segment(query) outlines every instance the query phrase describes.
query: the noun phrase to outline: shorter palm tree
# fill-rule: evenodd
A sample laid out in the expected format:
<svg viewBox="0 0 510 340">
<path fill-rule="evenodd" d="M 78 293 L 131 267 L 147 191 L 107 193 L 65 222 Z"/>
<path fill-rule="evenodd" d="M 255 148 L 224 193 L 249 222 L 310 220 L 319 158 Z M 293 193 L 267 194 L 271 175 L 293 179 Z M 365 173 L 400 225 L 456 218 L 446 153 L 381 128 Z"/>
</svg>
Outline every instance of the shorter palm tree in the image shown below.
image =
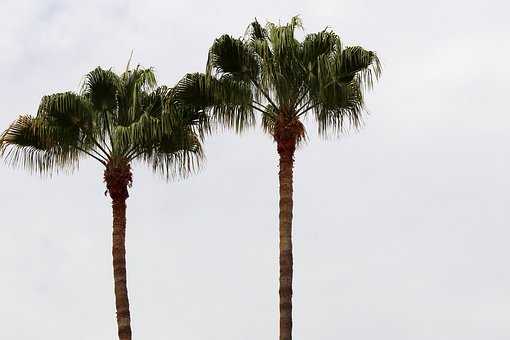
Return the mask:
<svg viewBox="0 0 510 340">
<path fill-rule="evenodd" d="M 98 67 L 86 75 L 81 93 L 65 92 L 43 97 L 36 116 L 21 116 L 1 135 L 1 153 L 11 164 L 42 173 L 57 171 L 64 168 L 75 168 L 83 156 L 91 157 L 104 167 L 104 182 L 112 200 L 113 216 L 113 238 L 112 249 L 114 282 L 119 340 L 131 340 L 130 310 L 128 297 L 125 252 L 126 212 L 126 200 L 129 196 L 128 189 L 132 183 L 131 162 L 140 161 L 149 165 L 152 169 L 170 177 L 174 175 L 184 176 L 195 170 L 203 156 L 201 138 L 208 127 L 206 114 L 195 105 L 186 105 L 184 100 L 178 98 L 179 90 L 165 87 L 157 87 L 153 69 L 128 68 L 121 75 Z"/>
</svg>

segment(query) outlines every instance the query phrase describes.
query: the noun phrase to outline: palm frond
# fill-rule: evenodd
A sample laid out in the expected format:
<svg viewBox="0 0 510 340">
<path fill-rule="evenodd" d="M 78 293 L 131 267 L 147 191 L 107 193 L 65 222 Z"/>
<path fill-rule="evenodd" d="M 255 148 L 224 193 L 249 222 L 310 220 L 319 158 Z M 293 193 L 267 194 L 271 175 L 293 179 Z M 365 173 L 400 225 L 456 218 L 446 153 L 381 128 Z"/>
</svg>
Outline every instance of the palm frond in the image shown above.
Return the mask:
<svg viewBox="0 0 510 340">
<path fill-rule="evenodd" d="M 66 92 L 64 93 L 59 93 L 43 97 L 39 106 L 37 114 L 38 117 L 43 118 L 53 125 L 57 125 L 60 127 L 70 129 L 91 129 L 94 118 L 94 111 L 90 101 L 83 97 L 72 92 Z"/>
<path fill-rule="evenodd" d="M 352 47 L 348 47 L 342 50 L 340 57 L 340 70 L 343 75 L 344 81 L 351 81 L 356 75 L 360 80 L 367 89 L 371 89 L 375 80 L 377 80 L 380 76 L 382 69 L 380 62 L 375 52 L 366 50 L 359 46 Z"/>
<path fill-rule="evenodd" d="M 295 37 L 295 30 L 301 27 L 301 22 L 299 17 L 294 17 L 287 25 L 278 25 L 271 23 L 266 24 L 268 34 L 267 43 L 271 52 L 270 58 L 262 58 L 263 62 L 261 66 L 261 88 L 267 92 L 265 96 L 269 101 L 267 93 L 269 93 L 273 99 L 273 103 L 276 103 L 278 106 L 289 107 L 294 99 L 297 95 L 303 79 L 303 71 L 301 67 L 301 48 L 300 43 Z M 260 46 L 257 50 L 261 50 Z"/>
<path fill-rule="evenodd" d="M 207 74 L 211 74 L 212 70 L 214 70 L 218 73 L 230 75 L 231 76 L 238 80 L 245 80 L 257 78 L 259 70 L 258 62 L 254 54 L 244 42 L 240 39 L 235 39 L 228 35 L 223 35 L 215 40 L 209 51 L 209 55 L 207 65 Z"/>
<path fill-rule="evenodd" d="M 138 66 L 137 68 L 124 72 L 120 78 L 121 80 L 118 91 L 116 95 L 117 101 L 117 112 L 116 123 L 119 125 L 126 126 L 135 121 L 143 114 L 143 110 L 141 108 L 141 103 L 142 97 L 145 93 L 153 91 L 157 85 L 155 74 L 152 68 L 143 69 Z"/>
<path fill-rule="evenodd" d="M 179 177 L 183 178 L 195 173 L 200 169 L 204 156 L 202 146 L 199 139 L 193 134 L 186 134 L 185 137 L 181 136 L 168 136 L 160 141 L 157 145 L 154 145 L 150 148 L 144 149 L 139 156 L 140 160 L 152 167 L 153 171 L 157 172 L 163 175 L 168 179 Z"/>
<path fill-rule="evenodd" d="M 361 124 L 364 105 L 363 96 L 359 83 L 355 82 L 344 84 L 336 82 L 322 89 L 320 97 L 314 100 L 314 107 L 313 112 L 318 125 L 319 134 L 323 136 L 329 136 L 330 134 L 337 135 L 342 132 L 347 128 L 359 128 Z"/>
<path fill-rule="evenodd" d="M 337 50 L 341 50 L 342 42 L 336 33 L 326 29 L 319 32 L 306 35 L 305 40 L 301 43 L 302 55 L 302 65 L 306 70 L 312 74 L 315 70 L 319 57 L 325 55 L 330 55 Z"/>
<path fill-rule="evenodd" d="M 250 105 L 252 101 L 251 94 L 251 88 L 248 84 L 228 75 L 224 75 L 222 78 L 218 79 L 206 74 L 194 73 L 185 75 L 177 85 L 175 91 L 175 99 L 181 105 L 187 108 L 191 108 L 198 112 L 210 113 L 214 121 L 234 129 L 239 132 L 248 127 L 253 126 L 255 119 Z"/>
<path fill-rule="evenodd" d="M 49 129 L 42 120 L 25 115 L 21 116 L 6 129 L 2 135 L 1 140 L 0 154 L 11 166 L 23 168 L 43 174 L 47 174 L 62 169 L 73 169 L 77 167 L 78 163 L 78 153 L 75 149 L 64 143 L 59 143 L 58 139 L 49 139 L 50 135 L 45 130 Z"/>
<path fill-rule="evenodd" d="M 245 36 L 246 36 L 253 41 L 259 40 L 263 40 L 267 38 L 267 30 L 258 22 L 256 18 L 255 19 L 248 27 L 246 31 Z"/>
<path fill-rule="evenodd" d="M 82 95 L 89 99 L 96 111 L 105 112 L 114 110 L 116 103 L 116 95 L 120 83 L 120 79 L 118 75 L 114 73 L 111 69 L 105 70 L 100 67 L 98 67 L 87 74 L 82 87 Z"/>
</svg>

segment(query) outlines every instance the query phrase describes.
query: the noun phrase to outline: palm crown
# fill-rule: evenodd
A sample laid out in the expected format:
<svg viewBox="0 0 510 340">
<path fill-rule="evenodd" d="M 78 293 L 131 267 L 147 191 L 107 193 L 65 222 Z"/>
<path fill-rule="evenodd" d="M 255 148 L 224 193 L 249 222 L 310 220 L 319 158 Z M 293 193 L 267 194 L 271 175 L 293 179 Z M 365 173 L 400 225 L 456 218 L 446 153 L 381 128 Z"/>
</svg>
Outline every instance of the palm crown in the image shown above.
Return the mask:
<svg viewBox="0 0 510 340">
<path fill-rule="evenodd" d="M 81 155 L 88 155 L 108 167 L 124 166 L 135 160 L 141 160 L 168 176 L 177 174 L 184 175 L 195 168 L 202 156 L 201 141 L 202 134 L 207 128 L 207 120 L 203 110 L 192 107 L 179 98 L 177 88 L 157 87 L 153 69 L 128 68 L 121 75 L 98 67 L 86 75 L 82 88 L 80 93 L 67 92 L 50 95 L 43 97 L 35 117 L 21 115 L 2 135 L 2 151 L 11 163 L 23 166 L 39 172 L 44 172 L 77 166 Z"/>
<path fill-rule="evenodd" d="M 320 32 L 306 35 L 303 41 L 298 41 L 295 37 L 296 28 L 301 28 L 301 20 L 295 16 L 287 25 L 276 25 L 269 22 L 264 28 L 256 21 L 250 24 L 244 38 L 234 38 L 228 35 L 224 35 L 218 38 L 210 49 L 207 67 L 207 73 L 242 85 L 238 91 L 244 99 L 247 84 L 252 90 L 252 96 L 246 104 L 251 109 L 238 111 L 235 119 L 230 117 L 226 122 L 239 130 L 254 123 L 254 111 L 261 113 L 263 128 L 277 139 L 291 126 L 297 143 L 304 137 L 304 128 L 298 119 L 308 114 L 312 114 L 318 123 L 319 133 L 323 135 L 330 131 L 337 132 L 341 131 L 346 120 L 353 126 L 357 127 L 360 123 L 363 106 L 363 87 L 372 85 L 373 79 L 380 75 L 380 63 L 375 53 L 359 47 L 344 47 L 339 37 L 333 31 L 326 29 Z M 218 118 L 226 121 L 221 110 Z"/>
</svg>

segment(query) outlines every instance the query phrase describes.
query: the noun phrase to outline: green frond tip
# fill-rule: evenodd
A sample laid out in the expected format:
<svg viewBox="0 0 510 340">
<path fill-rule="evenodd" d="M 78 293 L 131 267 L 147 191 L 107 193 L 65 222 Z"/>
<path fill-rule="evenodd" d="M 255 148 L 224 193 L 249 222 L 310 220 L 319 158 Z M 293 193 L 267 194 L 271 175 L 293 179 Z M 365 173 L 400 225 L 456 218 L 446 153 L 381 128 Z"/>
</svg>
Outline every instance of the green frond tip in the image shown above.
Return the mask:
<svg viewBox="0 0 510 340">
<path fill-rule="evenodd" d="M 245 36 L 247 36 L 254 41 L 258 40 L 262 40 L 266 38 L 267 38 L 267 30 L 258 22 L 256 18 L 255 18 L 254 22 L 251 23 L 247 28 Z"/>
</svg>

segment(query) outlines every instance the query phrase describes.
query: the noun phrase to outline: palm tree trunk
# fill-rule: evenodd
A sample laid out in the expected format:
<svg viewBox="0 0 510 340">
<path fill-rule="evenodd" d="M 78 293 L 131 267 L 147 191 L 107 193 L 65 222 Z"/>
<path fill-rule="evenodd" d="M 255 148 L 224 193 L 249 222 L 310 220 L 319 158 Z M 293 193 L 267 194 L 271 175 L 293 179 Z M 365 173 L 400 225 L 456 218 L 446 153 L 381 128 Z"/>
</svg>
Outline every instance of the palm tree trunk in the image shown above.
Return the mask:
<svg viewBox="0 0 510 340">
<path fill-rule="evenodd" d="M 117 318 L 118 334 L 119 340 L 131 340 L 130 312 L 127 285 L 126 261 L 125 256 L 126 252 L 125 247 L 126 217 L 126 199 L 129 197 L 127 189 L 131 182 L 131 172 L 129 166 L 119 168 L 107 167 L 105 174 L 105 179 L 109 193 L 112 199 L 113 221 L 112 250 L 113 263 L 114 285 Z"/>
<path fill-rule="evenodd" d="M 280 340 L 292 340 L 292 295 L 293 265 L 292 242 L 293 195 L 293 169 L 295 145 L 295 140 L 292 141 L 278 142 L 278 151 L 280 156 L 279 165 L 279 192 L 280 196 L 279 205 L 279 260 L 280 266 L 279 291 L 280 303 L 279 301 L 280 321 Z"/>
<path fill-rule="evenodd" d="M 131 340 L 130 314 L 127 287 L 126 260 L 125 259 L 125 242 L 126 220 L 126 200 L 118 199 L 112 199 L 113 215 L 113 237 L 112 252 L 113 260 L 114 282 L 118 330 L 118 335 L 120 340 Z"/>
</svg>

